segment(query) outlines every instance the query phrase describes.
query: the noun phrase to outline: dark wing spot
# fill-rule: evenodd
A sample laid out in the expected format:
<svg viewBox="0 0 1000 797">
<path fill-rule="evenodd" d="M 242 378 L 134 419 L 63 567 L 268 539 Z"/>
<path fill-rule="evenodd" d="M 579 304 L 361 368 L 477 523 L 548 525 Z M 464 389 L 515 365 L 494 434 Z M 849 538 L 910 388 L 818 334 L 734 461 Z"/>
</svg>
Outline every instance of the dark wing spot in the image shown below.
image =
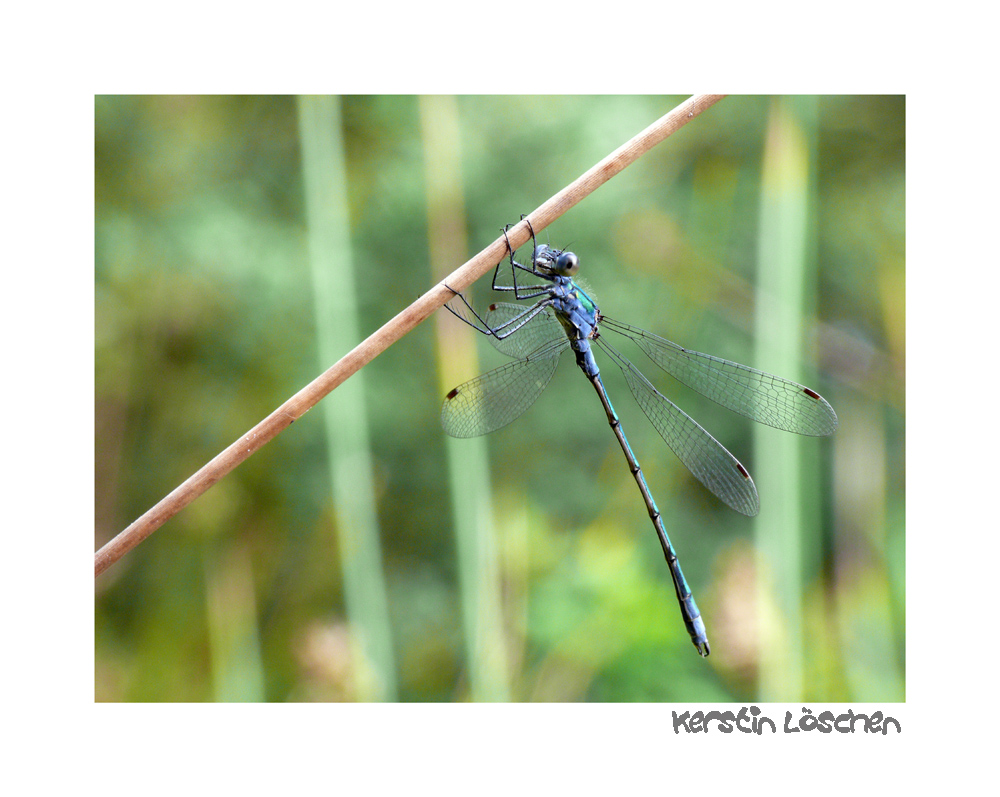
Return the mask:
<svg viewBox="0 0 1000 797">
<path fill-rule="evenodd" d="M 737 466 L 739 470 L 744 477 L 748 479 L 750 478 L 748 471 L 737 461 Z"/>
<path fill-rule="evenodd" d="M 808 388 L 803 388 L 803 391 L 810 397 L 817 400 L 820 399 L 820 395 L 814 391 Z"/>
<path fill-rule="evenodd" d="M 460 390 L 456 387 L 449 392 L 446 396 L 446 400 L 450 400 L 456 397 Z"/>
</svg>

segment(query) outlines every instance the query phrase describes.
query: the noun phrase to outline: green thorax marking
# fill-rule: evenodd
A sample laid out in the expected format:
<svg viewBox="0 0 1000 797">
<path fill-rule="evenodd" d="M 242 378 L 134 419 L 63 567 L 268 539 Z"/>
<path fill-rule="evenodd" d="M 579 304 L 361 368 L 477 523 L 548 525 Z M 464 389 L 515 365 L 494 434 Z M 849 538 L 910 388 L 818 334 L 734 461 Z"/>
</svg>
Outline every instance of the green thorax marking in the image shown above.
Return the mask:
<svg viewBox="0 0 1000 797">
<path fill-rule="evenodd" d="M 575 282 L 571 282 L 573 290 L 570 295 L 578 299 L 588 313 L 594 312 L 597 310 L 597 306 L 593 299 Z"/>
</svg>

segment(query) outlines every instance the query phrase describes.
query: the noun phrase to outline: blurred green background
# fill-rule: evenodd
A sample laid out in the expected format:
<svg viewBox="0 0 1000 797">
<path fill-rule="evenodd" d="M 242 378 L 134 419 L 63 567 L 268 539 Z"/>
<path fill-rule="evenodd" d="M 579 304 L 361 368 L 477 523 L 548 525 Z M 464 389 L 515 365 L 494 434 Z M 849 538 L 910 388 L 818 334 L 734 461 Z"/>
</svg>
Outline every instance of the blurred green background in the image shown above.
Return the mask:
<svg viewBox="0 0 1000 797">
<path fill-rule="evenodd" d="M 730 511 L 687 473 L 636 407 L 618 371 L 602 360 L 604 377 L 706 620 L 713 655 L 701 660 L 685 632 L 655 533 L 595 394 L 567 356 L 538 404 L 507 428 L 479 440 L 446 440 L 438 419 L 446 391 L 504 359 L 442 311 L 400 341 L 96 580 L 95 696 L 98 701 L 899 701 L 905 699 L 904 502 L 904 99 L 900 97 L 730 97 L 722 100 L 556 221 L 539 238 L 580 255 L 582 278 L 605 312 L 686 345 L 783 375 L 819 390 L 837 410 L 841 426 L 831 439 L 800 438 L 752 423 L 679 386 L 636 351 L 624 351 L 660 387 L 734 453 L 755 477 L 763 510 L 753 521 Z M 95 102 L 96 549 L 334 361 L 516 221 L 685 97 L 357 97 L 340 98 L 238 97 L 98 97 Z M 490 301 L 488 276 L 472 289 L 479 304 Z"/>
</svg>

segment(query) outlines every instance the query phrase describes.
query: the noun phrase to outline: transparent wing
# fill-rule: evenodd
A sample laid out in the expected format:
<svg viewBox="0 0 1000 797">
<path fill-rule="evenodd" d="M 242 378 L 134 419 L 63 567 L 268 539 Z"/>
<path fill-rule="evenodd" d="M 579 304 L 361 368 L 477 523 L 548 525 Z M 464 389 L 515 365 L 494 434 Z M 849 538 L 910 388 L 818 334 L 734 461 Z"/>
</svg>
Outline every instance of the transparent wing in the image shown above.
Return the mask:
<svg viewBox="0 0 1000 797">
<path fill-rule="evenodd" d="M 810 436 L 830 435 L 838 426 L 838 418 L 831 405 L 816 392 L 792 381 L 740 364 L 710 355 L 689 350 L 642 329 L 603 317 L 602 325 L 630 338 L 661 368 L 682 383 L 721 405 L 755 421 L 783 430 Z"/>
<path fill-rule="evenodd" d="M 487 336 L 496 349 L 508 356 L 521 359 L 526 358 L 538 349 L 548 346 L 566 338 L 565 333 L 549 308 L 541 308 L 533 317 L 527 318 L 534 308 L 510 303 L 496 303 L 491 306 L 483 319 L 491 329 L 499 330 L 501 335 L 505 329 L 515 329 L 510 335 L 499 339 L 491 334 Z M 519 320 L 522 316 L 528 319 L 519 327 Z"/>
<path fill-rule="evenodd" d="M 489 433 L 505 426 L 525 412 L 535 401 L 551 379 L 558 363 L 558 355 L 570 345 L 568 339 L 564 336 L 547 347 L 537 350 L 529 357 L 501 366 L 457 387 L 447 394 L 443 404 L 441 418 L 444 431 L 451 436 L 462 438 L 473 437 Z"/>
<path fill-rule="evenodd" d="M 702 484 L 731 508 L 747 516 L 755 516 L 759 511 L 759 501 L 756 488 L 748 472 L 730 452 L 700 425 L 662 394 L 623 356 L 599 338 L 598 343 L 616 362 L 622 370 L 633 396 L 656 430 L 683 463 Z"/>
</svg>

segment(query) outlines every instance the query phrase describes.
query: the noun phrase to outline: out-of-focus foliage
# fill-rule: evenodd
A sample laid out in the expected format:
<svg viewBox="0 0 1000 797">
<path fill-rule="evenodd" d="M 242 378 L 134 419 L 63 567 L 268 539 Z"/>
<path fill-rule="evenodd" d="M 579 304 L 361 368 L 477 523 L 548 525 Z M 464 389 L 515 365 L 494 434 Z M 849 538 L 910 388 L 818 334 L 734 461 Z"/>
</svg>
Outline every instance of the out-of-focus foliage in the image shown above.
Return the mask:
<svg viewBox="0 0 1000 797">
<path fill-rule="evenodd" d="M 714 106 L 559 219 L 540 238 L 580 254 L 582 277 L 605 312 L 697 349 L 769 369 L 754 353 L 762 194 L 762 160 L 771 118 L 780 109 L 800 125 L 808 150 L 808 290 L 815 313 L 802 328 L 805 356 L 801 379 L 827 395 L 842 420 L 835 436 L 802 443 L 815 478 L 803 500 L 812 525 L 807 550 L 787 551 L 801 571 L 802 685 L 788 700 L 889 701 L 904 698 L 904 100 L 898 97 L 728 98 Z M 293 98 L 99 97 L 96 101 L 96 545 L 101 545 L 317 374 L 317 353 L 296 107 Z M 683 469 L 631 401 L 623 380 L 606 365 L 606 380 L 707 621 L 714 655 L 700 660 L 687 639 L 647 514 L 592 390 L 567 358 L 536 407 L 488 439 L 507 696 L 513 700 L 710 701 L 768 699 L 760 687 L 770 654 L 759 643 L 785 616 L 766 588 L 769 567 L 755 548 L 754 522 L 727 510 Z M 340 548 L 321 413 L 309 413 L 164 526 L 97 581 L 95 654 L 97 700 L 351 700 L 367 697 L 371 674 L 344 602 Z M 470 699 L 469 668 L 440 402 L 434 326 L 427 322 L 365 367 L 366 397 L 398 696 L 409 701 Z M 683 97 L 458 97 L 456 145 L 465 216 L 454 220 L 473 254 Z M 352 250 L 362 334 L 373 331 L 434 283 L 428 247 L 427 140 L 416 97 L 349 97 L 341 100 Z M 751 423 L 674 384 L 636 352 L 634 362 L 755 473 Z M 502 361 L 483 346 L 481 371 Z M 472 292 L 481 303 L 490 300 L 485 279 Z M 763 506 L 770 486 L 758 480 Z"/>
</svg>

